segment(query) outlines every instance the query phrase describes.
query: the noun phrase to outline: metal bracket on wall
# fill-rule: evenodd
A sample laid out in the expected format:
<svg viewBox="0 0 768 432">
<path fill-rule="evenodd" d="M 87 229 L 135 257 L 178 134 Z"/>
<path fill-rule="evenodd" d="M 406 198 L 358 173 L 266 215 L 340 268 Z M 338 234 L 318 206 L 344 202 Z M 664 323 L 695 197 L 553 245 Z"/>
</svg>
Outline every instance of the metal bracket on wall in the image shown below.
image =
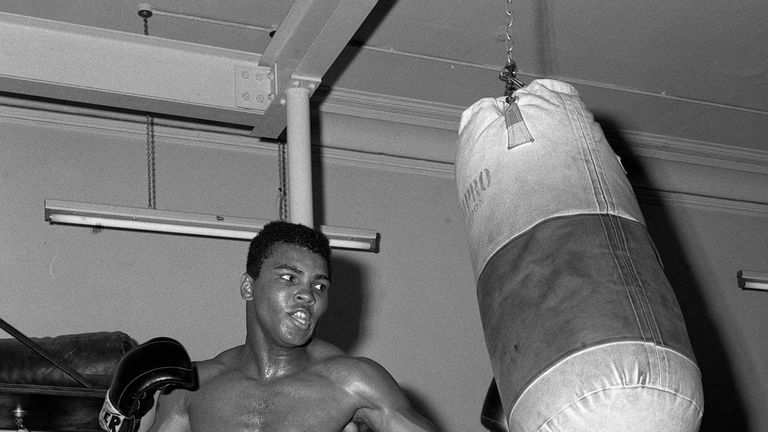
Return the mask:
<svg viewBox="0 0 768 432">
<path fill-rule="evenodd" d="M 768 291 L 768 273 L 748 270 L 739 270 L 737 273 L 737 282 L 739 287 L 743 289 Z"/>
</svg>

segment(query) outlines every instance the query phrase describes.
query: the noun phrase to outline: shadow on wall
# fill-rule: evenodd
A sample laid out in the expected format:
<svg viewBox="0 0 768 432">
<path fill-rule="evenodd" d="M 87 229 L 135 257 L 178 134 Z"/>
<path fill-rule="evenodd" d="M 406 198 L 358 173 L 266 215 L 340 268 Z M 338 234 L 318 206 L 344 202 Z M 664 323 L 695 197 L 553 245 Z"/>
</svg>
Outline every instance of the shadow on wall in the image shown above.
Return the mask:
<svg viewBox="0 0 768 432">
<path fill-rule="evenodd" d="M 426 403 L 426 399 L 421 397 L 414 391 L 404 387 L 404 392 L 415 411 L 423 416 L 435 426 L 437 430 L 447 430 L 445 425 L 439 421 L 440 417 L 439 414 L 430 409 Z M 480 418 L 480 414 L 478 410 L 478 419 Z M 482 430 L 479 425 L 478 430 Z"/>
<path fill-rule="evenodd" d="M 363 316 L 365 301 L 366 278 L 360 265 L 356 262 L 332 253 L 331 273 L 332 281 L 329 306 L 318 325 L 317 334 L 320 339 L 332 343 L 346 352 L 353 352 L 362 332 Z"/>
<path fill-rule="evenodd" d="M 367 278 L 360 264 L 343 256 L 332 255 L 332 279 L 331 296 L 328 309 L 318 325 L 317 334 L 318 338 L 334 344 L 346 352 L 353 352 L 361 337 L 364 333 L 365 312 L 367 308 L 366 292 L 367 288 Z M 417 392 L 403 387 L 406 396 L 415 410 L 433 423 L 440 430 L 446 430 L 439 420 L 439 415 L 427 405 L 426 398 L 421 398 Z"/>
<path fill-rule="evenodd" d="M 640 203 L 650 233 L 662 258 L 666 275 L 675 292 L 684 316 L 692 347 L 702 374 L 705 405 L 703 419 L 700 432 L 739 431 L 750 431 L 741 393 L 735 382 L 729 356 L 722 342 L 722 336 L 714 324 L 709 311 L 710 306 L 705 303 L 700 286 L 682 249 L 680 240 L 674 231 L 667 210 L 652 197 Z M 618 132 L 619 128 L 606 118 L 598 118 L 606 136 L 614 151 L 620 156 L 631 183 L 647 185 L 649 181 L 636 157 L 632 154 L 627 142 Z"/>
</svg>

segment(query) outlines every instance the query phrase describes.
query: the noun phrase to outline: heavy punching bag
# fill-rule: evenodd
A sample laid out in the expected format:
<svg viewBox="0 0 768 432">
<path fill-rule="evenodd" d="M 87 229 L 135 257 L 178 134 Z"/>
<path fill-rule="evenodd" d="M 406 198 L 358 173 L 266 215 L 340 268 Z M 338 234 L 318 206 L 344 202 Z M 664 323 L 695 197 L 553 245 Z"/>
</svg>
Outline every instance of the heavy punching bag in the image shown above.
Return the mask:
<svg viewBox="0 0 768 432">
<path fill-rule="evenodd" d="M 663 270 L 628 179 L 598 125 L 571 84 L 553 80 L 536 80 L 514 93 L 516 101 L 509 105 L 503 97 L 481 99 L 462 114 L 455 168 L 459 200 L 464 210 L 482 324 L 495 378 L 510 432 L 697 431 L 704 411 L 701 376 L 694 357 L 678 302 Z"/>
</svg>

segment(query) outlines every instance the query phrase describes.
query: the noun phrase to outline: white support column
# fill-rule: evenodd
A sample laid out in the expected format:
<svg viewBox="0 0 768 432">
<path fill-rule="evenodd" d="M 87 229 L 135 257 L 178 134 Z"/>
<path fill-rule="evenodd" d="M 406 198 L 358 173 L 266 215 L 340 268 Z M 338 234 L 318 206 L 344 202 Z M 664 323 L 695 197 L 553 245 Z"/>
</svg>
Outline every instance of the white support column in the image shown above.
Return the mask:
<svg viewBox="0 0 768 432">
<path fill-rule="evenodd" d="M 288 167 L 287 184 L 287 192 L 289 203 L 288 214 L 291 222 L 305 225 L 314 228 L 313 209 L 312 176 L 311 144 L 310 125 L 309 90 L 297 82 L 285 91 L 287 116 L 287 163 Z"/>
</svg>

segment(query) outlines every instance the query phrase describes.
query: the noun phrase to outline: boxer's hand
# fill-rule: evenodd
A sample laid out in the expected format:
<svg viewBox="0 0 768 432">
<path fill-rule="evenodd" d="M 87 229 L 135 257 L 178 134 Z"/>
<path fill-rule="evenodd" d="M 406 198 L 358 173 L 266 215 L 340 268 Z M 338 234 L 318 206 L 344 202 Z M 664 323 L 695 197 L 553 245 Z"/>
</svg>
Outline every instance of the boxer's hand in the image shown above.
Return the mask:
<svg viewBox="0 0 768 432">
<path fill-rule="evenodd" d="M 169 338 L 155 338 L 140 345 L 131 350 L 120 360 L 104 402 L 99 418 L 100 427 L 107 432 L 135 432 L 138 428 L 141 419 L 154 405 L 154 392 L 168 387 L 190 389 L 196 386 L 197 382 L 196 372 L 184 347 L 178 342 Z"/>
</svg>

